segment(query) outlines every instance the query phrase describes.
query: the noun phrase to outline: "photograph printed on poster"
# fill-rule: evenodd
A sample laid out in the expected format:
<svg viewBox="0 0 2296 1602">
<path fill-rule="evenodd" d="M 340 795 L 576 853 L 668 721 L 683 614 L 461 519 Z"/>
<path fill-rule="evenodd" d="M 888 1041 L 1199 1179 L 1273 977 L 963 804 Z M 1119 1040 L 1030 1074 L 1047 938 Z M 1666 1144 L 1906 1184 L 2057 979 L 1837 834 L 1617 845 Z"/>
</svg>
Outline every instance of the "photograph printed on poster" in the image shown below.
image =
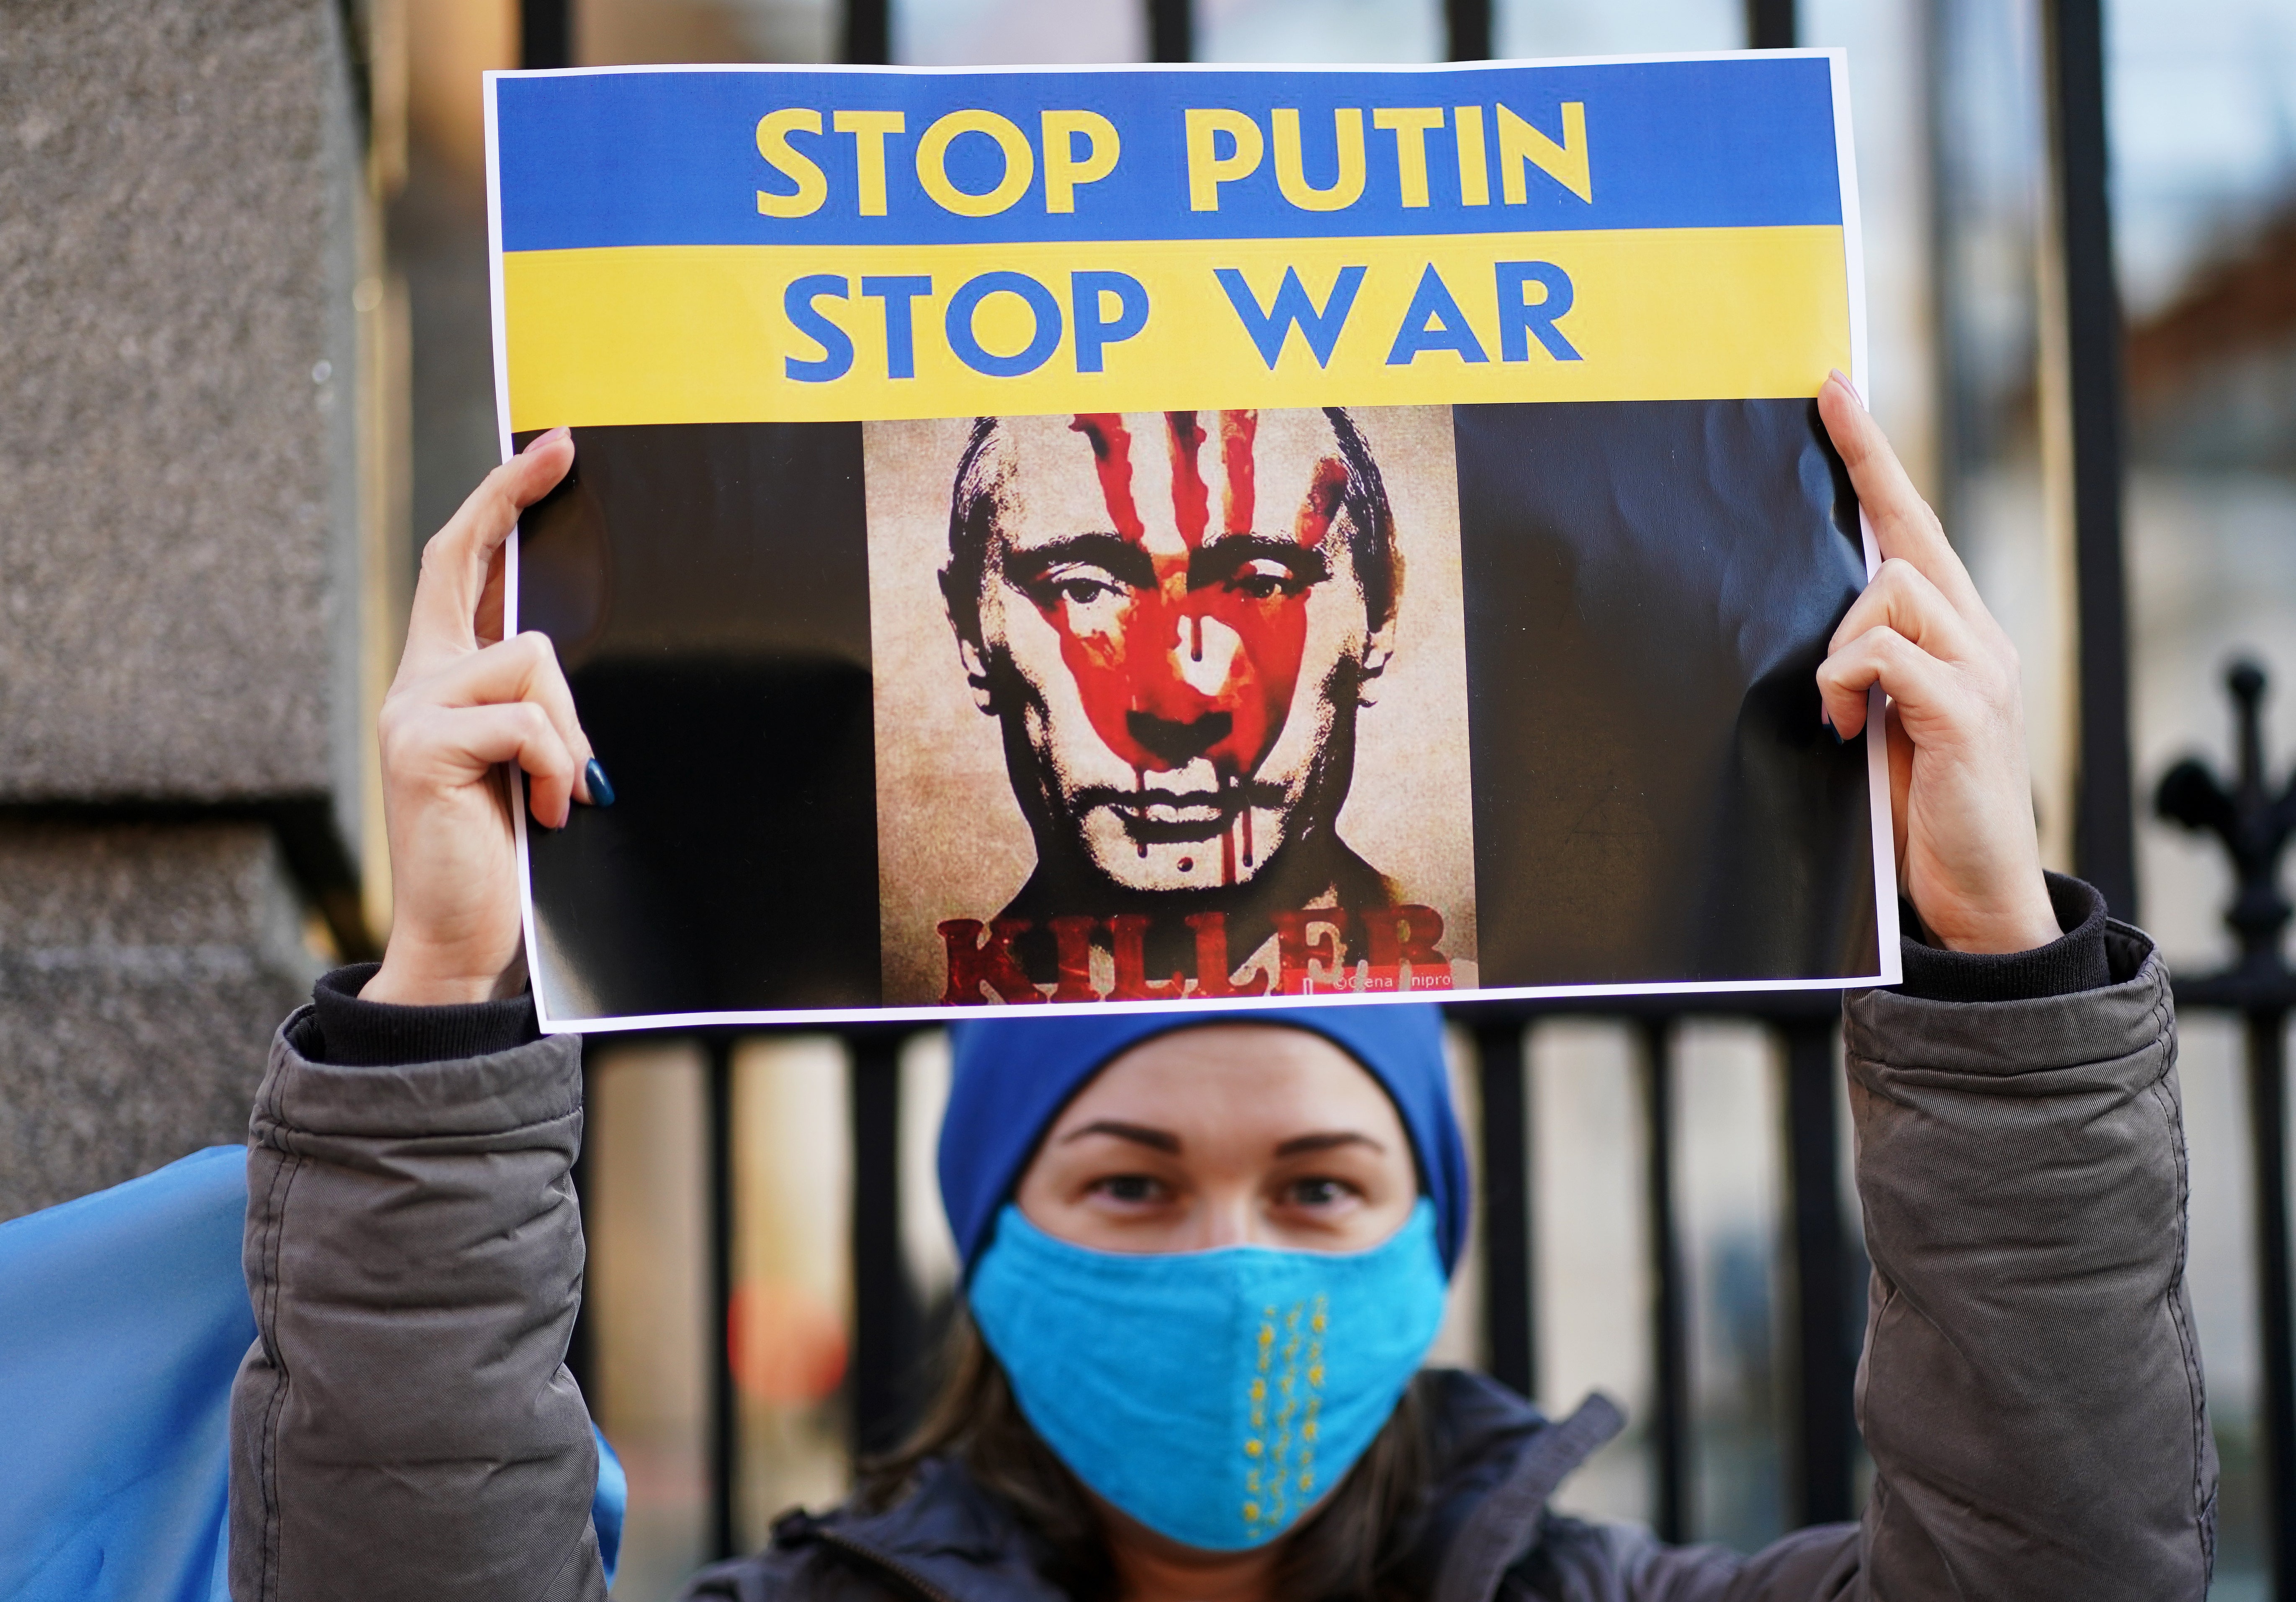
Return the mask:
<svg viewBox="0 0 2296 1602">
<path fill-rule="evenodd" d="M 1474 871 L 1456 474 L 1448 407 L 1046 415 L 870 423 L 864 429 L 874 692 L 882 999 L 891 1006 L 1471 988 L 1476 983 Z"/>
</svg>

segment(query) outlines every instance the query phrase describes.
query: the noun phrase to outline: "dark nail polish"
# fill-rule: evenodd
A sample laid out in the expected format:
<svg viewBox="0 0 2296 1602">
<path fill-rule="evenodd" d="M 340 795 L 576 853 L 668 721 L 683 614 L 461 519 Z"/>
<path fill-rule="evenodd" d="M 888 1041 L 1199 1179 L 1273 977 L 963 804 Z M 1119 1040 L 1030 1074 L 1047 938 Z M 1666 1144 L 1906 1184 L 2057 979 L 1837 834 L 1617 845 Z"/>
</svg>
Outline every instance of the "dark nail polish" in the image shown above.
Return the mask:
<svg viewBox="0 0 2296 1602">
<path fill-rule="evenodd" d="M 594 757 L 586 763 L 585 776 L 590 804 L 603 808 L 613 806 L 616 799 L 616 793 L 602 766 Z"/>
<path fill-rule="evenodd" d="M 1847 742 L 1846 737 L 1836 728 L 1832 725 L 1829 719 L 1826 723 L 1827 732 L 1831 735 L 1837 746 L 1844 745 Z"/>
</svg>

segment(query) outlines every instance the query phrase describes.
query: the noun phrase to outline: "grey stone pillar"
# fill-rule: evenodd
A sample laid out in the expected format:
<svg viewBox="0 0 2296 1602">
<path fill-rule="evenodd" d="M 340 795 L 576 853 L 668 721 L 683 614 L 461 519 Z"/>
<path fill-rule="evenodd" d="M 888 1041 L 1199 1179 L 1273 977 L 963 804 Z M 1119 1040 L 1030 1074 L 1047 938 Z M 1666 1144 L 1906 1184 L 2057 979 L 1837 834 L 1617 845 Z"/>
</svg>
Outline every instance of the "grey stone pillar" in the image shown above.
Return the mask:
<svg viewBox="0 0 2296 1602">
<path fill-rule="evenodd" d="M 272 1027 L 303 998 L 313 965 L 303 946 L 300 908 L 271 829 L 254 822 L 90 825 L 0 820 L 0 1217 L 13 1216 L 142 1173 L 201 1146 L 243 1139 L 254 1082 Z"/>
<path fill-rule="evenodd" d="M 6 330 L 0 418 L 0 1217 L 122 1180 L 205 1144 L 240 1138 L 267 1036 L 316 970 L 299 908 L 324 898 L 348 931 L 362 784 L 358 346 L 354 283 L 368 209 L 356 53 L 336 0 L 78 0 L 10 6 L 0 36 L 0 329 Z"/>
</svg>

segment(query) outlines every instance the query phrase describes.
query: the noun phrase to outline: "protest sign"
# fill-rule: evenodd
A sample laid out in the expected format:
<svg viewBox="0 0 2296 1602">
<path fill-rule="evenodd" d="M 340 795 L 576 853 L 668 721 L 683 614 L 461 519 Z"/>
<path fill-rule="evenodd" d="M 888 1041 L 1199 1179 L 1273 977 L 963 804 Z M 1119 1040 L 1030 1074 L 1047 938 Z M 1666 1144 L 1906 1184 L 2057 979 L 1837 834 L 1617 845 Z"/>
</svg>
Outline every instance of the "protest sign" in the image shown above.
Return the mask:
<svg viewBox="0 0 2296 1602">
<path fill-rule="evenodd" d="M 1811 675 L 1874 558 L 1811 400 L 1832 367 L 1864 381 L 1862 283 L 1843 62 L 1837 53 L 1785 53 L 1394 70 L 1122 69 L 1023 71 L 662 68 L 489 75 L 488 116 L 498 406 L 505 450 L 556 424 L 575 431 L 570 480 L 524 518 L 509 571 L 513 623 L 550 634 L 619 799 L 551 833 L 521 822 L 529 962 L 545 1028 L 938 1015 L 955 1006 L 1070 1007 L 1853 985 L 1896 980 L 1895 903 L 1882 753 L 1824 728 Z"/>
</svg>

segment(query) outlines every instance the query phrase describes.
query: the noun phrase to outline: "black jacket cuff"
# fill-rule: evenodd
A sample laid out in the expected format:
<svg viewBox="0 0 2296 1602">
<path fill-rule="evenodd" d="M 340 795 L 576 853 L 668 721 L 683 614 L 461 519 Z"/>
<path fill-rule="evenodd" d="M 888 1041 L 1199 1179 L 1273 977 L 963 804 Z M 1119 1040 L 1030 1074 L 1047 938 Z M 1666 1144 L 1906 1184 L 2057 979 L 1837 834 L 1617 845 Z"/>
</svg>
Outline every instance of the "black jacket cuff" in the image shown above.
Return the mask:
<svg viewBox="0 0 2296 1602">
<path fill-rule="evenodd" d="M 309 1060 L 343 1066 L 396 1066 L 457 1060 L 496 1054 L 537 1039 L 538 1033 L 531 995 L 465 1005 L 405 1006 L 362 1000 L 359 993 L 381 966 L 371 963 L 341 967 L 324 976 L 314 988 L 316 1031 L 306 1032 L 296 1043 Z"/>
<path fill-rule="evenodd" d="M 1899 992 L 1921 999 L 1959 1002 L 1995 1002 L 2039 999 L 2102 988 L 2112 982 L 2106 945 L 2107 908 L 2100 893 L 2082 881 L 2051 873 L 2045 875 L 2062 937 L 2030 951 L 2004 954 L 1961 953 L 1924 943 L 1921 924 L 1910 905 L 1900 903 L 1906 932 L 1901 941 L 1904 979 Z"/>
</svg>

